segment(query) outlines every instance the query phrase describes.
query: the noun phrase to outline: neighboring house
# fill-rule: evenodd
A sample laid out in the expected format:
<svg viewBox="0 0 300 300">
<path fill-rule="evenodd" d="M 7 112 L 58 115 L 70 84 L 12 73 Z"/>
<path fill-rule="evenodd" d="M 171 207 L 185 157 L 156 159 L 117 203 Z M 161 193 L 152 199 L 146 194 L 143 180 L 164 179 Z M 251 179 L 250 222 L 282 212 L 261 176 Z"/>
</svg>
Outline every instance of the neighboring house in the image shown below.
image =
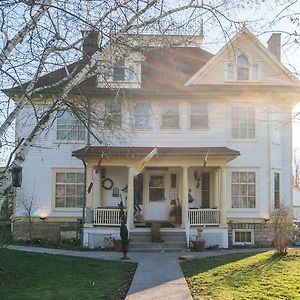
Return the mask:
<svg viewBox="0 0 300 300">
<path fill-rule="evenodd" d="M 118 63 L 105 80 L 95 76 L 80 85 L 80 93 L 88 97 L 92 103 L 104 111 L 103 127 L 115 125 L 115 132 L 128 130 L 123 139 L 112 139 L 101 146 L 92 139 L 91 146 L 86 147 L 86 130 L 69 111 L 61 114 L 54 123 L 53 128 L 42 135 L 37 143 L 40 147 L 33 147 L 23 163 L 23 185 L 17 192 L 18 202 L 23 196 L 35 200 L 37 213 L 47 216 L 46 222 L 59 222 L 61 227 L 74 224 L 82 215 L 82 206 L 84 194 L 84 160 L 87 167 L 87 187 L 94 177 L 94 185 L 91 193 L 86 193 L 86 212 L 84 240 L 86 246 L 96 246 L 102 244 L 104 236 L 118 236 L 119 212 L 117 208 L 121 195 L 128 212 L 128 226 L 132 239 L 136 232 L 149 232 L 149 228 L 141 226 L 148 221 L 156 220 L 174 225 L 174 218 L 169 215 L 178 201 L 182 208 L 182 224 L 173 228 L 161 229 L 171 232 L 186 233 L 189 239 L 195 238 L 196 228 L 202 227 L 207 246 L 217 244 L 226 249 L 229 245 L 270 244 L 271 238 L 267 225 L 272 209 L 282 204 L 292 207 L 292 128 L 291 119 L 293 106 L 299 99 L 299 82 L 280 62 L 281 45 L 280 34 L 272 34 L 267 49 L 244 27 L 231 41 L 214 55 L 201 48 L 201 36 L 182 46 L 173 47 L 159 46 L 159 36 L 156 45 L 145 47 L 143 53 L 134 50 Z M 17 138 L 23 135 L 34 125 L 32 108 L 26 107 L 20 114 L 16 123 Z M 134 178 L 129 170 L 157 146 L 159 152 L 148 162 L 140 175 Z M 40 78 L 39 85 L 44 86 L 61 80 L 66 74 L 64 68 Z M 15 217 L 20 219 L 24 214 L 21 206 L 17 206 Z M 4 91 L 9 95 L 18 98 L 18 89 Z M 150 37 L 137 35 L 134 39 L 137 44 Z M 80 61 L 69 66 L 69 72 L 84 64 Z M 93 174 L 101 156 L 101 172 Z M 199 188 L 197 188 L 197 177 L 204 170 Z M 77 88 L 69 97 L 80 96 Z M 51 95 L 56 90 L 49 90 L 44 95 Z M 207 161 L 203 170 L 204 160 L 207 155 Z M 112 84 L 107 88 L 108 80 Z"/>
</svg>

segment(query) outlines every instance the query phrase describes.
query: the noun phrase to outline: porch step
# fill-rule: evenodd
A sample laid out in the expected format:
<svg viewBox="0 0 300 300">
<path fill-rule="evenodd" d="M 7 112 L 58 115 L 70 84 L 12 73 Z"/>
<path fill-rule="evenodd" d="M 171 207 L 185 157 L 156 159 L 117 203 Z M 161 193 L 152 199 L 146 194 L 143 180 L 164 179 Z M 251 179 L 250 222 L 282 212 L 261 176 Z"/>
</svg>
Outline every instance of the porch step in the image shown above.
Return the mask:
<svg viewBox="0 0 300 300">
<path fill-rule="evenodd" d="M 131 232 L 130 237 L 129 250 L 132 251 L 152 251 L 150 252 L 157 251 L 181 251 L 186 249 L 186 239 L 185 232 L 167 232 L 161 231 L 161 238 L 162 242 L 158 243 L 151 243 L 151 232 Z"/>
</svg>

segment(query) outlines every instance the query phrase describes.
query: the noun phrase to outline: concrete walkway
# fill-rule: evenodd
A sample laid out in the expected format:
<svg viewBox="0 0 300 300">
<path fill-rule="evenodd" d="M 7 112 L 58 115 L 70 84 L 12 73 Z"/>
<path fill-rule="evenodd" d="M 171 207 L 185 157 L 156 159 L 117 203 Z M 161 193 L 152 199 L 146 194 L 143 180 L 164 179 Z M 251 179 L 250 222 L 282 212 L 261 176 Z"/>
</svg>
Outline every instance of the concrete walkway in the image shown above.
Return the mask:
<svg viewBox="0 0 300 300">
<path fill-rule="evenodd" d="M 192 298 L 179 263 L 179 256 L 192 256 L 196 258 L 202 258 L 222 255 L 227 254 L 257 252 L 262 252 L 269 251 L 271 248 L 262 248 L 260 249 L 243 249 L 227 250 L 209 251 L 197 252 L 199 253 L 185 251 L 181 252 L 163 252 L 157 253 L 133 252 L 129 252 L 130 262 L 137 262 L 138 266 L 127 295 L 126 300 L 157 300 L 161 299 L 166 300 L 170 299 L 175 300 L 192 300 Z M 57 249 L 34 247 L 10 245 L 8 249 L 32 252 L 44 253 L 58 255 L 62 255 L 110 260 L 120 260 L 122 254 L 117 252 L 107 251 L 97 252 L 99 251 L 76 251 Z"/>
</svg>

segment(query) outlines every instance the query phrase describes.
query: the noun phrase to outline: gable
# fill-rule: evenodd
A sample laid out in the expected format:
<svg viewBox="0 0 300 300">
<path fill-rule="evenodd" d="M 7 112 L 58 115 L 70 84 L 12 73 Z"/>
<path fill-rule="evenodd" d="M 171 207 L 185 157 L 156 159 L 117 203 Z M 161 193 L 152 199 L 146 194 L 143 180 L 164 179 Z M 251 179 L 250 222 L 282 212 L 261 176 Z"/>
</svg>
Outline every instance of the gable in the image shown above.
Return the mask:
<svg viewBox="0 0 300 300">
<path fill-rule="evenodd" d="M 248 30 L 244 29 L 238 34 L 212 58 L 208 63 L 186 82 L 186 86 L 198 84 L 229 84 L 233 83 L 274 85 L 290 85 L 294 86 L 299 84 L 298 80 L 279 62 L 267 50 Z M 254 65 L 258 66 L 259 80 L 255 81 L 251 80 L 245 81 L 238 81 L 236 77 L 232 80 L 227 80 L 226 75 L 227 67 L 228 63 L 232 63 L 236 75 L 236 57 L 241 54 L 246 54 L 249 60 L 249 69 Z"/>
</svg>

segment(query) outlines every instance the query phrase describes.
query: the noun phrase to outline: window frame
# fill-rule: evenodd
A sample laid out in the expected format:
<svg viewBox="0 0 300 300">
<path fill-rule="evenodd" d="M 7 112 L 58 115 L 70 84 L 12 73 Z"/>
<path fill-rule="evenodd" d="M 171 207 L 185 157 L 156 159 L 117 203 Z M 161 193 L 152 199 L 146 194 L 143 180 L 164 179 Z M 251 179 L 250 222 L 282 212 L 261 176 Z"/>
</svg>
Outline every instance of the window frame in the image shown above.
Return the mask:
<svg viewBox="0 0 300 300">
<path fill-rule="evenodd" d="M 123 117 L 124 119 L 123 112 L 123 105 L 121 101 L 109 100 L 105 100 L 104 103 L 105 118 L 103 122 L 104 123 L 103 125 L 105 129 L 111 129 L 122 128 L 123 124 Z M 107 110 L 107 103 L 112 103 L 119 104 L 120 106 L 120 113 L 114 113 L 116 112 L 111 113 L 111 112 L 108 113 Z M 109 119 L 108 115 L 109 113 L 111 116 L 118 115 L 116 116 L 121 116 L 121 119 L 120 124 L 114 123 L 116 124 L 109 125 L 105 123 L 107 122 L 111 122 Z"/>
<path fill-rule="evenodd" d="M 279 208 L 282 203 L 282 181 L 281 170 L 277 169 L 272 171 L 272 197 L 273 203 L 272 207 L 276 209 L 277 208 Z M 278 174 L 279 176 L 279 207 L 276 207 L 275 198 L 275 174 Z"/>
<path fill-rule="evenodd" d="M 84 130 L 84 139 L 59 139 L 58 136 L 58 126 L 59 126 L 58 122 L 59 116 L 57 115 L 55 119 L 54 139 L 54 143 L 66 144 L 70 143 L 71 144 L 82 144 L 86 142 L 87 135 L 87 131 L 85 127 L 79 119 L 70 111 L 67 110 L 62 112 L 61 116 L 66 113 L 71 113 L 78 121 L 82 126 Z M 60 112 L 57 113 L 60 114 Z M 77 133 L 78 135 L 78 132 Z"/>
<path fill-rule="evenodd" d="M 138 131 L 151 130 L 152 128 L 152 117 L 151 113 L 152 107 L 152 103 L 150 102 L 142 101 L 138 101 L 133 104 L 133 119 L 132 126 L 134 130 Z M 143 127 L 139 127 L 135 125 L 136 116 L 135 111 L 136 105 L 138 105 L 139 104 L 148 104 L 149 106 L 149 113 L 148 118 L 149 116 L 148 122 L 148 126 Z M 141 116 L 147 116 L 145 115 L 138 115 Z"/>
<path fill-rule="evenodd" d="M 82 211 L 82 207 L 56 207 L 56 174 L 59 173 L 82 173 L 84 176 L 84 169 L 82 168 L 52 168 L 52 211 L 56 212 L 60 212 L 60 211 L 64 212 L 67 211 L 74 212 L 78 212 Z M 83 198 L 85 193 L 84 189 L 83 190 Z M 84 178 L 83 180 L 83 188 L 84 188 Z"/>
<path fill-rule="evenodd" d="M 208 102 L 199 102 L 193 101 L 189 103 L 189 108 L 188 106 L 189 112 L 189 129 L 194 131 L 201 130 L 209 130 L 209 111 L 209 107 Z M 194 116 L 206 116 L 203 114 L 192 114 L 192 106 L 194 105 L 205 105 L 206 107 L 206 108 L 207 126 L 203 127 L 192 127 L 191 124 L 191 117 Z"/>
<path fill-rule="evenodd" d="M 166 103 L 160 103 L 160 130 L 166 130 L 179 131 L 181 128 L 180 107 L 180 103 L 178 102 L 168 102 Z M 173 104 L 177 105 L 178 109 L 178 114 L 171 114 L 171 116 L 178 116 L 178 127 L 163 127 L 163 116 L 167 116 L 167 114 L 163 114 L 163 105 Z"/>
<path fill-rule="evenodd" d="M 228 108 L 229 110 L 228 126 L 229 130 L 228 129 L 229 140 L 237 142 L 257 142 L 258 140 L 258 131 L 257 112 L 257 107 L 254 105 L 247 104 L 243 103 L 231 103 Z M 232 136 L 233 124 L 233 109 L 235 108 L 242 109 L 253 108 L 254 110 L 254 137 L 249 139 L 248 134 L 248 130 L 247 133 L 247 138 L 241 138 L 240 136 L 236 138 Z M 248 127 L 249 123 L 247 123 L 247 130 L 249 129 Z M 239 124 L 240 126 L 240 121 L 239 119 Z M 239 130 L 241 127 L 239 126 Z M 248 115 L 248 110 L 247 113 Z"/>
<path fill-rule="evenodd" d="M 254 230 L 252 229 L 232 229 L 232 245 L 254 245 Z M 236 232 L 250 232 L 251 234 L 251 242 L 236 242 L 235 239 Z"/>
<path fill-rule="evenodd" d="M 250 81 L 250 68 L 251 66 L 248 55 L 247 55 L 243 53 L 239 54 L 236 58 L 235 63 L 236 61 L 236 79 L 238 82 L 243 81 Z M 239 79 L 239 70 L 241 70 L 242 69 L 246 69 L 247 71 L 248 79 Z M 238 60 L 238 59 L 243 56 L 246 57 L 247 61 L 247 64 L 244 66 L 240 66 Z"/>
<path fill-rule="evenodd" d="M 259 173 L 260 169 L 261 168 L 258 167 L 254 168 L 230 168 L 228 172 L 228 195 L 228 200 L 227 207 L 228 211 L 245 213 L 254 212 L 258 212 L 259 210 L 259 182 Z M 232 172 L 251 172 L 255 173 L 255 207 L 253 208 L 245 208 L 241 207 L 237 208 L 232 207 Z"/>
</svg>

